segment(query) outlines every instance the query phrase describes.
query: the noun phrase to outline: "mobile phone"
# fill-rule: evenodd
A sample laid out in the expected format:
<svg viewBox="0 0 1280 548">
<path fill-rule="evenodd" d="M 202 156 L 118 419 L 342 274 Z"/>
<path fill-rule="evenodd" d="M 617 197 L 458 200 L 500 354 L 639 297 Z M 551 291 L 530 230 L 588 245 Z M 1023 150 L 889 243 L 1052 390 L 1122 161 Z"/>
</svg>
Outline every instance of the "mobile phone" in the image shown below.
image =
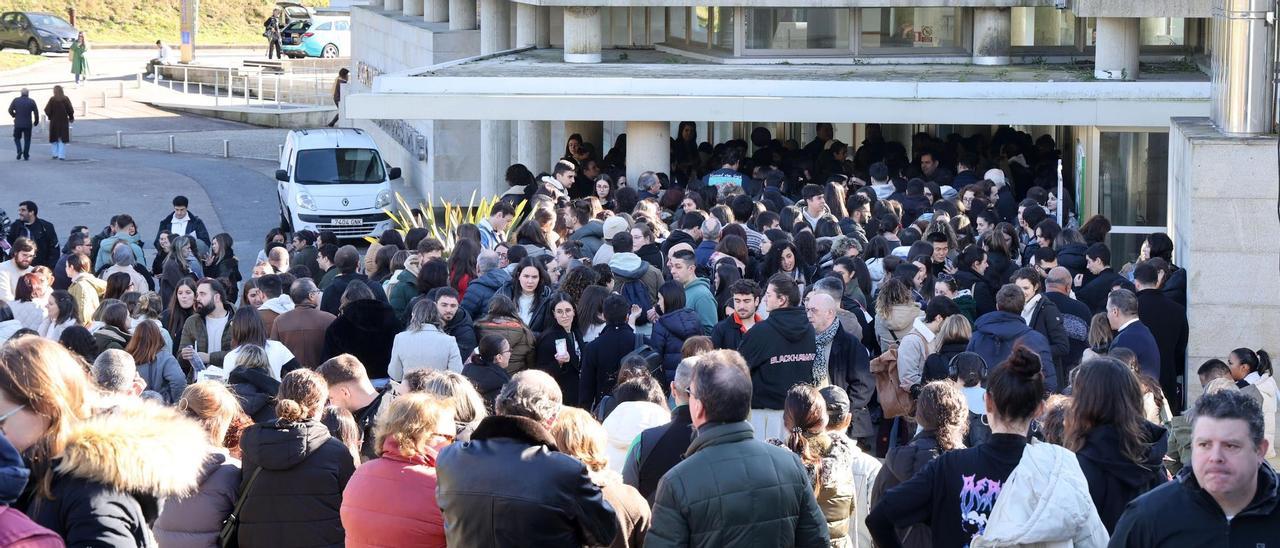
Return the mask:
<svg viewBox="0 0 1280 548">
<path fill-rule="evenodd" d="M 567 345 L 567 339 L 557 339 L 555 342 L 557 354 L 568 354 Z"/>
</svg>

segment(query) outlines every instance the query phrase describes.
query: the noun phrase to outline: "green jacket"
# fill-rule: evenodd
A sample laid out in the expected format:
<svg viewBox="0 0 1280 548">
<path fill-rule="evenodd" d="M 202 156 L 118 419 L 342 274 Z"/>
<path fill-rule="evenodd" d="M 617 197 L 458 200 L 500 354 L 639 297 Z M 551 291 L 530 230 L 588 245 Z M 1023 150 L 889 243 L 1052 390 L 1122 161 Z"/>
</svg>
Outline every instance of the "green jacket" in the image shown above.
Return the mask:
<svg viewBox="0 0 1280 548">
<path fill-rule="evenodd" d="M 829 545 L 829 533 L 825 517 L 816 500 L 810 480 L 798 456 L 788 450 L 753 439 L 752 426 L 744 422 L 703 424 L 685 454 L 685 459 L 663 476 L 657 489 L 650 528 L 645 540 L 646 547 L 770 547 L 786 546 L 824 548 Z"/>
<path fill-rule="evenodd" d="M 686 306 L 696 312 L 703 327 L 704 335 L 709 335 L 720 319 L 715 297 L 711 290 L 710 285 L 706 279 L 696 276 L 690 283 L 685 286 Z"/>
<path fill-rule="evenodd" d="M 419 293 L 416 286 L 416 278 L 411 272 L 404 270 L 399 273 L 389 295 L 389 302 L 393 309 L 398 319 L 403 323 L 407 324 L 411 312 L 410 305 L 412 301 Z"/>
</svg>

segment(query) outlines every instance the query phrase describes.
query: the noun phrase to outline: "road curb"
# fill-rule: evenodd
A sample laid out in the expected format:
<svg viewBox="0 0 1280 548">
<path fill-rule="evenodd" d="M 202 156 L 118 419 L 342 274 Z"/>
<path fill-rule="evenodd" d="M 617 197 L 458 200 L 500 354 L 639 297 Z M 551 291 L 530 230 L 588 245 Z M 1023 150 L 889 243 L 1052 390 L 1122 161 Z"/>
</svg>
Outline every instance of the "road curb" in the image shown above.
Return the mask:
<svg viewBox="0 0 1280 548">
<path fill-rule="evenodd" d="M 195 50 L 223 50 L 246 49 L 266 48 L 266 45 L 262 43 L 256 43 L 252 44 L 231 44 L 209 45 L 197 45 Z M 93 44 L 95 50 L 129 50 L 154 49 L 157 47 L 154 43 L 146 44 L 97 44 Z M 171 48 L 175 48 L 171 44 Z"/>
</svg>

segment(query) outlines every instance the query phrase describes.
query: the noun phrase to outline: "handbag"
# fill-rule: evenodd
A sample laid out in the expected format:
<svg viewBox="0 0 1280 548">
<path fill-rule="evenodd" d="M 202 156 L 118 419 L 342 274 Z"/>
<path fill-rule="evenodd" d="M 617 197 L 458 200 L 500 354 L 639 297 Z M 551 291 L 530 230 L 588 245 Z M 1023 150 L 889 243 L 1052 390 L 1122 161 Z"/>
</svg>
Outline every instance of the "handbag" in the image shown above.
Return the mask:
<svg viewBox="0 0 1280 548">
<path fill-rule="evenodd" d="M 219 536 L 219 544 L 220 548 L 239 548 L 238 539 L 239 517 L 241 510 L 249 495 L 261 469 L 261 466 L 255 469 L 246 485 L 245 489 L 236 502 L 230 515 L 223 521 Z"/>
</svg>

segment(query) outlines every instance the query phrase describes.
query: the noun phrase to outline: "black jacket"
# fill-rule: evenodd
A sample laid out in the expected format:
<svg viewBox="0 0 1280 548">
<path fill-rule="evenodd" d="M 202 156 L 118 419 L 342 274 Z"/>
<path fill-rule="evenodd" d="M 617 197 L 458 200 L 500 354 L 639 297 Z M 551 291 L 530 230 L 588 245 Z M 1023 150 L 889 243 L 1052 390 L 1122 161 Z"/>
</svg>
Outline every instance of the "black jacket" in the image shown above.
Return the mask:
<svg viewBox="0 0 1280 548">
<path fill-rule="evenodd" d="M 478 345 L 478 338 L 474 328 L 473 318 L 466 310 L 460 307 L 451 321 L 446 324 L 443 329 L 444 333 L 455 338 L 459 351 L 459 356 L 466 362 Z"/>
<path fill-rule="evenodd" d="M 670 234 L 667 239 L 662 242 L 660 248 L 663 258 L 669 254 L 669 250 L 675 245 L 681 243 L 686 243 L 695 249 L 699 246 L 699 242 L 694 239 L 691 234 L 683 230 L 673 230 Z M 643 261 L 645 255 L 640 255 Z"/>
<path fill-rule="evenodd" d="M 737 319 L 736 314 L 730 314 L 714 326 L 711 335 L 712 343 L 714 347 L 718 349 L 737 350 L 740 346 L 745 335 L 741 329 L 741 325 Z"/>
<path fill-rule="evenodd" d="M 840 387 L 847 393 L 850 400 L 851 415 L 850 436 L 854 438 L 865 438 L 874 434 L 873 421 L 868 407 L 874 396 L 875 386 L 874 379 L 869 369 L 870 354 L 858 339 L 843 329 L 838 329 L 833 340 L 828 362 L 828 375 L 830 384 Z"/>
<path fill-rule="evenodd" d="M 950 362 L 957 355 L 966 351 L 967 341 L 962 342 L 951 342 L 942 344 L 938 351 L 929 355 L 925 362 L 922 375 L 922 384 L 937 380 L 944 380 L 950 378 Z"/>
<path fill-rule="evenodd" d="M 652 505 L 659 481 L 666 472 L 681 462 L 696 433 L 691 421 L 690 411 L 687 404 L 678 406 L 672 410 L 671 422 L 644 430 L 637 438 L 627 455 L 627 461 L 624 465 L 623 476 L 624 482 L 636 488 Z"/>
<path fill-rule="evenodd" d="M 225 279 L 231 282 L 233 286 L 238 284 L 242 279 L 237 258 L 233 256 L 225 256 L 220 260 L 204 267 L 205 276 L 216 279 L 220 278 Z"/>
<path fill-rule="evenodd" d="M 1055 303 L 1041 294 L 1040 298 L 1036 300 L 1035 308 L 1028 325 L 1034 330 L 1044 335 L 1048 342 L 1055 364 L 1060 364 L 1064 362 L 1071 349 L 1070 340 L 1066 332 L 1062 315 Z M 1059 389 L 1066 388 L 1066 378 L 1059 379 Z"/>
<path fill-rule="evenodd" d="M 985 276 L 974 272 L 968 264 L 958 269 L 954 277 L 958 284 L 960 289 L 969 289 L 975 301 L 978 317 L 995 310 L 995 292 Z"/>
<path fill-rule="evenodd" d="M 676 369 L 682 359 L 682 350 L 683 344 L 689 337 L 705 335 L 697 313 L 692 308 L 684 308 L 662 315 L 654 325 L 652 334 L 648 342 L 656 351 L 662 354 L 662 365 L 666 378 L 658 380 L 665 387 L 674 381 Z"/>
<path fill-rule="evenodd" d="M 1120 285 L 1132 290 L 1132 285 L 1123 277 L 1110 268 L 1106 268 L 1083 286 L 1075 290 L 1077 299 L 1086 304 L 1094 314 L 1105 312 L 1106 304 L 1108 295 L 1116 286 Z"/>
<path fill-rule="evenodd" d="M 320 309 L 338 316 L 341 298 L 347 287 L 353 281 L 359 281 L 365 283 L 372 291 L 376 299 L 384 303 L 388 300 L 380 284 L 369 280 L 367 275 L 356 273 L 350 274 L 337 274 L 323 292 Z"/>
<path fill-rule="evenodd" d="M 665 256 L 660 246 L 656 243 L 651 243 L 640 247 L 639 249 L 635 250 L 635 254 L 641 258 L 645 262 L 661 271 L 665 271 Z"/>
<path fill-rule="evenodd" d="M 552 376 L 560 386 L 565 405 L 578 407 L 579 386 L 581 371 L 581 357 L 584 345 L 580 336 L 572 332 L 566 332 L 560 325 L 553 323 L 548 329 L 539 335 L 535 343 L 535 357 L 533 368 L 541 370 Z M 570 361 L 562 364 L 555 359 L 556 351 L 556 343 L 560 340 L 564 340 Z"/>
<path fill-rule="evenodd" d="M 593 483 L 586 467 L 581 461 L 557 451 L 555 441 L 544 426 L 528 418 L 509 416 L 488 416 L 472 433 L 470 441 L 453 443 L 441 451 L 436 462 L 438 478 L 436 498 L 445 522 L 448 545 L 463 547 L 504 547 L 513 546 L 572 547 L 609 545 L 618 533 L 614 510 L 605 502 L 600 488 Z"/>
<path fill-rule="evenodd" d="M 632 328 L 625 324 L 611 324 L 606 326 L 596 339 L 585 345 L 582 357 L 582 368 L 578 396 L 579 405 L 587 409 L 594 409 L 595 405 L 606 395 L 611 393 L 616 383 L 621 359 L 636 348 L 636 337 Z"/>
<path fill-rule="evenodd" d="M 170 237 L 171 242 L 176 236 L 188 236 L 192 235 L 207 246 L 211 246 L 211 239 L 206 227 L 202 220 L 188 211 L 188 215 L 189 219 L 186 228 L 186 234 L 175 235 Z M 153 242 L 153 248 L 160 249 L 159 237 L 161 232 L 172 232 L 172 224 L 173 214 L 171 211 L 160 223 L 155 239 Z"/>
<path fill-rule="evenodd" d="M 470 360 L 464 364 L 462 373 L 475 387 L 485 402 L 488 412 L 493 413 L 495 400 L 502 387 L 510 380 L 510 376 L 505 369 L 493 363 L 474 360 Z"/>
<path fill-rule="evenodd" d="M 370 379 L 387 378 L 391 351 L 395 335 L 400 332 L 401 325 L 389 304 L 379 300 L 365 299 L 349 303 L 325 331 L 322 355 L 325 360 L 344 353 L 352 354 L 364 365 Z"/>
<path fill-rule="evenodd" d="M 1010 278 L 1017 269 L 1017 265 L 1007 255 L 1002 252 L 996 251 L 991 251 L 987 253 L 988 265 L 984 272 L 984 276 L 992 290 L 993 297 L 998 290 L 1005 284 L 1011 283 Z"/>
<path fill-rule="evenodd" d="M 461 307 L 469 313 L 472 318 L 482 318 L 487 311 L 490 300 L 502 286 L 511 282 L 511 275 L 501 268 L 496 268 L 487 272 L 483 275 L 469 282 L 466 293 L 463 297 Z"/>
<path fill-rule="evenodd" d="M 938 444 L 935 430 L 923 430 L 906 445 L 892 448 L 887 452 L 881 471 L 876 476 L 871 493 L 870 504 L 874 506 L 888 490 L 908 480 L 943 452 Z M 918 524 L 911 526 L 897 529 L 898 538 L 904 547 L 931 547 L 931 531 L 927 525 Z"/>
<path fill-rule="evenodd" d="M 1087 280 L 1091 275 L 1087 268 L 1087 260 L 1086 256 L 1087 244 L 1075 244 L 1068 244 L 1063 246 L 1057 250 L 1057 258 L 1059 266 L 1067 268 L 1073 278 L 1077 275 L 1084 275 Z"/>
<path fill-rule="evenodd" d="M 1228 521 L 1221 508 L 1211 496 L 1201 488 L 1190 466 L 1183 468 L 1174 480 L 1158 487 L 1130 502 L 1114 531 L 1109 546 L 1120 548 L 1135 546 L 1158 548 L 1174 548 L 1188 546 L 1213 546 L 1235 548 L 1252 548 L 1271 545 L 1280 537 L 1280 478 L 1270 466 L 1264 463 L 1259 466 L 1256 492 L 1250 504 Z"/>
<path fill-rule="evenodd" d="M 753 390 L 752 409 L 782 409 L 787 391 L 796 384 L 814 382 L 813 365 L 816 353 L 815 332 L 806 315 L 804 308 L 798 307 L 773 309 L 767 319 L 753 326 L 748 332 L 739 350 L 751 372 Z"/>
<path fill-rule="evenodd" d="M 536 334 L 548 328 L 548 320 L 552 315 L 549 310 L 551 293 L 551 287 L 544 287 L 540 295 L 536 296 L 532 304 L 533 309 L 530 320 L 527 324 L 528 328 Z M 519 306 L 519 283 L 518 279 L 512 279 L 498 289 L 496 293 L 510 298 L 513 303 Z"/>
<path fill-rule="evenodd" d="M 1150 446 L 1143 462 L 1135 463 L 1121 453 L 1120 446 L 1122 434 L 1111 424 L 1098 425 L 1088 432 L 1084 445 L 1076 453 L 1079 464 L 1088 482 L 1089 491 L 1104 525 L 1109 533 L 1113 531 L 1121 515 L 1130 501 L 1167 481 L 1162 461 L 1167 449 L 1168 432 L 1163 428 L 1144 421 L 1143 442 Z"/>
<path fill-rule="evenodd" d="M 228 380 L 231 389 L 235 392 L 243 410 L 256 423 L 264 423 L 276 420 L 275 399 L 280 387 L 280 381 L 275 379 L 265 370 L 237 367 L 231 371 Z"/>
<path fill-rule="evenodd" d="M 240 546 L 343 546 L 345 536 L 340 517 L 342 493 L 355 470 L 355 459 L 351 452 L 318 421 L 288 422 L 274 421 L 270 423 L 253 425 L 244 431 L 241 441 L 243 454 L 240 493 L 246 498 L 241 511 L 238 539 Z"/>
<path fill-rule="evenodd" d="M 1160 380 L 1162 360 L 1158 344 L 1149 328 L 1140 319 L 1119 330 L 1112 342 L 1110 348 L 1127 348 L 1135 353 L 1141 372 L 1150 376 L 1154 379 Z"/>
<path fill-rule="evenodd" d="M 1176 376 L 1182 373 L 1186 363 L 1186 351 L 1189 335 L 1189 326 L 1185 307 L 1177 303 L 1160 289 L 1145 289 L 1137 293 L 1140 322 L 1147 326 L 1155 340 L 1160 353 L 1160 374 L 1157 379 L 1160 383 L 1174 413 L 1180 412 L 1182 399 Z"/>
<path fill-rule="evenodd" d="M 30 225 L 26 225 L 19 219 L 15 220 L 11 225 L 7 235 L 8 242 L 12 243 L 19 237 L 26 237 L 32 239 L 36 245 L 36 256 L 31 264 L 53 268 L 60 257 L 60 250 L 55 227 L 51 222 L 37 217 L 36 221 Z"/>
</svg>

